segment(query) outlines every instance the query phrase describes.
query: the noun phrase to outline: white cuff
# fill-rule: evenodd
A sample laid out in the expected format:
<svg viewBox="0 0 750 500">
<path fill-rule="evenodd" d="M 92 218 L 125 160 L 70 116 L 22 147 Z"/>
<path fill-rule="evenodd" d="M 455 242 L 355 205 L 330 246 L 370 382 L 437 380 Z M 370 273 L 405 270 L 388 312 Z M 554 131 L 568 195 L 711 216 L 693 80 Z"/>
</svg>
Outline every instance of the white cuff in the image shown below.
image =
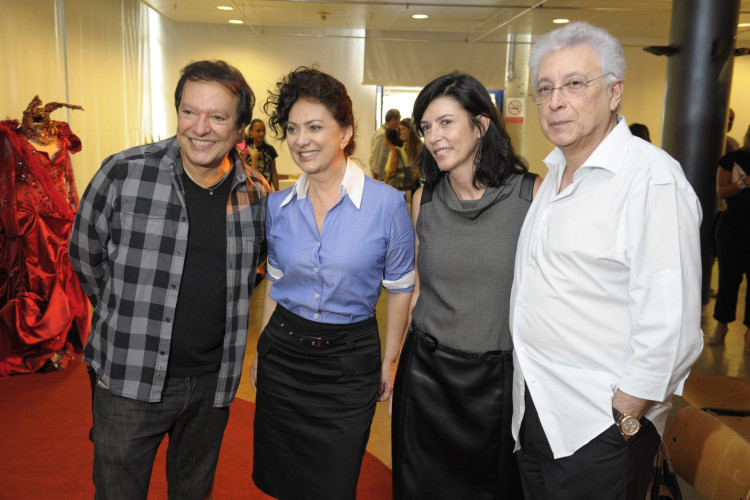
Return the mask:
<svg viewBox="0 0 750 500">
<path fill-rule="evenodd" d="M 276 281 L 283 277 L 283 273 L 281 270 L 274 267 L 269 264 L 271 263 L 267 263 L 266 268 L 266 275 L 272 279 L 272 281 Z"/>
<path fill-rule="evenodd" d="M 401 290 L 409 288 L 414 286 L 415 278 L 415 270 L 413 269 L 401 278 L 397 280 L 383 280 L 382 285 L 388 290 Z"/>
</svg>

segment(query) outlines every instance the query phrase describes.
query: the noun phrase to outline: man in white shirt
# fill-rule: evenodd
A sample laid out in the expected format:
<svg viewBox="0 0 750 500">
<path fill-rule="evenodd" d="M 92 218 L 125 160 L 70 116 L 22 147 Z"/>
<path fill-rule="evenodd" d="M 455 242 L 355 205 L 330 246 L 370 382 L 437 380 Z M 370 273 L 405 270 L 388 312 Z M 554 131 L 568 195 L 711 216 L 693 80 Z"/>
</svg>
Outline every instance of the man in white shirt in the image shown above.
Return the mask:
<svg viewBox="0 0 750 500">
<path fill-rule="evenodd" d="M 389 150 L 385 142 L 385 133 L 388 128 L 398 130 L 401 118 L 400 113 L 397 109 L 391 109 L 386 112 L 385 119 L 385 123 L 377 129 L 372 138 L 371 151 L 369 162 L 372 177 L 379 180 L 385 180 L 386 174 L 385 170 L 389 152 Z"/>
<path fill-rule="evenodd" d="M 512 426 L 526 499 L 643 499 L 649 480 L 652 461 L 665 425 L 671 395 L 680 392 L 691 367 L 702 350 L 700 283 L 701 277 L 699 230 L 702 214 L 700 205 L 678 162 L 662 150 L 632 135 L 618 110 L 623 93 L 625 58 L 618 40 L 599 28 L 577 21 L 542 37 L 533 48 L 529 62 L 542 131 L 557 148 L 544 160 L 550 171 L 535 197 L 519 237 L 512 294 L 510 323 L 514 339 L 514 410 Z"/>
</svg>

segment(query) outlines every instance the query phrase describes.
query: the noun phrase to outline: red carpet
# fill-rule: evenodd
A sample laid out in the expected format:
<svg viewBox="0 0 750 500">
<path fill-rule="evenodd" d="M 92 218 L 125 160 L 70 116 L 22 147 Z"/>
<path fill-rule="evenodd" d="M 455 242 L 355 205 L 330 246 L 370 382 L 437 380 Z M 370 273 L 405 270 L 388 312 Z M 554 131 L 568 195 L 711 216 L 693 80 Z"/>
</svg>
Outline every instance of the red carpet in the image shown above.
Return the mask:
<svg viewBox="0 0 750 500">
<path fill-rule="evenodd" d="M 92 499 L 95 491 L 91 480 L 93 447 L 88 437 L 91 420 L 90 389 L 85 367 L 80 361 L 73 361 L 66 371 L 44 374 L 17 375 L 0 381 L 0 500 Z M 236 399 L 232 407 L 217 470 L 214 494 L 216 500 L 272 498 L 261 493 L 254 485 L 251 478 L 252 462 L 252 428 L 254 404 Z M 368 452 L 365 457 L 358 488 L 358 500 L 379 500 L 392 498 L 391 470 Z M 152 478 L 149 499 L 166 499 L 165 448 L 164 443 L 158 452 Z"/>
</svg>

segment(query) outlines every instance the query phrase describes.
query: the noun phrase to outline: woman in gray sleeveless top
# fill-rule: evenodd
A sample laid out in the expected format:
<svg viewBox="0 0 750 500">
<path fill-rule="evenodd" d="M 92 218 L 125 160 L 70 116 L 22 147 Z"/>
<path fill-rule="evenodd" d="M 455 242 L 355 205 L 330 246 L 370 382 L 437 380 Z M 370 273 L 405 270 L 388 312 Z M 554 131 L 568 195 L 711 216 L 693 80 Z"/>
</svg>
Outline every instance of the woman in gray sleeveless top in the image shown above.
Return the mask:
<svg viewBox="0 0 750 500">
<path fill-rule="evenodd" d="M 526 161 L 515 154 L 498 112 L 481 83 L 467 74 L 454 73 L 440 77 L 426 86 L 416 99 L 413 115 L 416 128 L 426 143 L 418 162 L 425 181 L 412 200 L 412 216 L 417 232 L 417 282 L 412 299 L 412 323 L 402 351 L 394 385 L 392 434 L 394 499 L 522 499 L 510 430 L 512 373 L 512 342 L 508 324 L 509 300 L 517 239 L 534 190 L 536 176 L 527 173 Z"/>
</svg>

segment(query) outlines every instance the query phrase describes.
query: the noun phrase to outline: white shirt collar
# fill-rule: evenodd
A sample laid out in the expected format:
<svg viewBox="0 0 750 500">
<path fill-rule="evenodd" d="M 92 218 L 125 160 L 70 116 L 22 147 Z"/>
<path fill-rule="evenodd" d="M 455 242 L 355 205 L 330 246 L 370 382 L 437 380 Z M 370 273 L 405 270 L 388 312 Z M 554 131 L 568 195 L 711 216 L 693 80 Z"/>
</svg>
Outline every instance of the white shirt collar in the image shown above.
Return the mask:
<svg viewBox="0 0 750 500">
<path fill-rule="evenodd" d="M 347 193 L 350 199 L 357 209 L 360 209 L 363 193 L 365 178 L 365 174 L 361 168 L 347 158 L 346 171 L 339 188 L 339 199 L 342 199 Z M 296 194 L 298 200 L 306 198 L 309 185 L 308 174 L 302 173 L 298 180 L 291 189 L 289 193 L 282 203 L 282 207 L 290 203 Z"/>
<path fill-rule="evenodd" d="M 633 138 L 632 134 L 624 117 L 618 114 L 616 118 L 618 123 L 613 130 L 609 133 L 586 160 L 581 167 L 595 167 L 607 169 L 614 173 L 618 172 L 623 158 Z M 557 146 L 543 161 L 552 172 L 558 172 L 565 168 L 567 162 L 563 153 Z"/>
</svg>

